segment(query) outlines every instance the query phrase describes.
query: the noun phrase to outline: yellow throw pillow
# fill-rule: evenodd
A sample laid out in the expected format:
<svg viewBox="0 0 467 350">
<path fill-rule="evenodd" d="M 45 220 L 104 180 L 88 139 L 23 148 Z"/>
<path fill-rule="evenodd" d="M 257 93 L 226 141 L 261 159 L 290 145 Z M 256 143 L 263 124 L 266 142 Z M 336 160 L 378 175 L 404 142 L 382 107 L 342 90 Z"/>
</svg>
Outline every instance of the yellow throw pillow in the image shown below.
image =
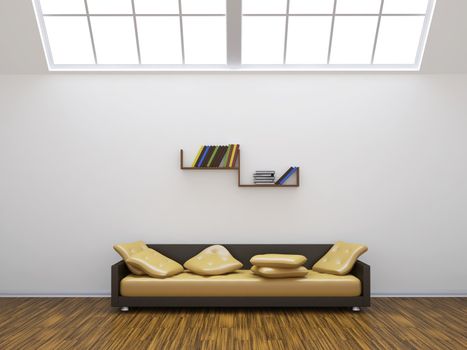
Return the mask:
<svg viewBox="0 0 467 350">
<path fill-rule="evenodd" d="M 155 250 L 149 248 L 141 251 L 132 255 L 126 262 L 130 266 L 137 269 L 142 271 L 146 274 L 152 277 L 160 278 L 169 277 L 180 273 L 184 270 L 182 265 L 175 261 L 163 255 Z"/>
<path fill-rule="evenodd" d="M 142 241 L 135 241 L 137 242 L 127 243 L 117 244 L 113 246 L 114 250 L 120 255 L 125 262 L 134 254 L 150 248 Z M 146 274 L 142 271 L 127 264 L 127 265 L 129 269 L 133 274 L 140 275 Z"/>
<path fill-rule="evenodd" d="M 241 268 L 243 264 L 234 258 L 226 248 L 220 245 L 214 245 L 205 249 L 195 256 L 185 262 L 184 267 L 194 273 L 200 275 L 219 275 L 229 273 Z"/>
<path fill-rule="evenodd" d="M 347 275 L 352 269 L 359 256 L 360 256 L 368 250 L 366 246 L 358 244 L 355 244 L 338 241 L 334 245 L 319 261 L 314 264 L 312 270 L 317 272 L 338 275 Z"/>
<path fill-rule="evenodd" d="M 306 256 L 301 255 L 281 254 L 263 254 L 261 255 L 257 255 L 253 256 L 250 260 L 251 264 L 256 266 L 263 267 L 291 268 L 301 267 L 307 260 Z"/>
<path fill-rule="evenodd" d="M 253 266 L 251 269 L 252 272 L 257 275 L 268 278 L 284 278 L 299 277 L 303 277 L 308 274 L 308 270 L 302 266 L 294 268 L 283 268 L 263 267 Z"/>
</svg>

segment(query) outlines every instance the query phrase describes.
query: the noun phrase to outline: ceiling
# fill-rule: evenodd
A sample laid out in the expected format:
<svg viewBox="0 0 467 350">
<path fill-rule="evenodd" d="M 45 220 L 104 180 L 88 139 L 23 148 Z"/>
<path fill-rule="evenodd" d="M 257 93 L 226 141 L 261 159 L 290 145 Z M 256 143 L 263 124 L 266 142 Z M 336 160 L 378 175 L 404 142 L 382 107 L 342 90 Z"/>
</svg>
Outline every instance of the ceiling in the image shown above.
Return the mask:
<svg viewBox="0 0 467 350">
<path fill-rule="evenodd" d="M 48 72 L 33 11 L 31 0 L 0 0 L 0 74 L 43 74 Z M 467 0 L 438 0 L 422 66 L 422 73 L 467 73 L 467 22 L 464 17 L 467 12 Z"/>
</svg>

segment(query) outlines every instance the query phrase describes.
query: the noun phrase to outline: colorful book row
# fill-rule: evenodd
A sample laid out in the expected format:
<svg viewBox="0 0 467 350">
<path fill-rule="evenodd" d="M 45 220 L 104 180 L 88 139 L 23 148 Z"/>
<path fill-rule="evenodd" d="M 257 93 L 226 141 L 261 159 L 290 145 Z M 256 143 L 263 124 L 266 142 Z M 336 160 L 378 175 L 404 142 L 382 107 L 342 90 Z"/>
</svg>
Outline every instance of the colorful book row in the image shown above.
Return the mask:
<svg viewBox="0 0 467 350">
<path fill-rule="evenodd" d="M 239 144 L 231 144 L 229 145 L 222 145 L 218 146 L 212 145 L 204 145 L 200 147 L 198 152 L 192 164 L 192 167 L 203 168 L 203 167 L 218 168 L 234 168 L 236 164 L 238 156 L 239 150 Z"/>
<path fill-rule="evenodd" d="M 283 185 L 298 169 L 298 167 L 291 167 L 274 183 L 277 185 Z"/>
</svg>

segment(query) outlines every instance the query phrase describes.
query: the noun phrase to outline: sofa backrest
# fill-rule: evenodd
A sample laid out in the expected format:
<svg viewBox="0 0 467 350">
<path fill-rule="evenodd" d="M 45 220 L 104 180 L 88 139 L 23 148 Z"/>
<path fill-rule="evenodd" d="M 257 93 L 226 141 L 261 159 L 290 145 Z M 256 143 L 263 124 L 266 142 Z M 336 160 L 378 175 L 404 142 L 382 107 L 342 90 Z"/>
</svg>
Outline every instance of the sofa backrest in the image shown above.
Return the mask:
<svg viewBox="0 0 467 350">
<path fill-rule="evenodd" d="M 247 269 L 251 267 L 250 259 L 255 255 L 272 253 L 281 254 L 300 254 L 306 256 L 308 260 L 305 265 L 308 269 L 327 252 L 332 246 L 332 244 L 228 244 L 214 243 L 220 244 L 227 248 L 233 256 L 244 264 L 243 268 Z M 182 264 L 202 250 L 214 244 L 148 244 L 149 247 Z"/>
</svg>

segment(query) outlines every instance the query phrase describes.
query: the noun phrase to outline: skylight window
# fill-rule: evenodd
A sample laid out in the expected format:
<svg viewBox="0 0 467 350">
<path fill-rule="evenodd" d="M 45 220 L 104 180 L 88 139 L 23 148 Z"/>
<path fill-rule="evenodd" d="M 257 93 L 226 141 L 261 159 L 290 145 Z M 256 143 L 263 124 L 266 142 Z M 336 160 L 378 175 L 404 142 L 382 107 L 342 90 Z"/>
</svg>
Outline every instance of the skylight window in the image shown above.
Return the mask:
<svg viewBox="0 0 467 350">
<path fill-rule="evenodd" d="M 419 70 L 436 0 L 33 0 L 49 70 L 291 70 Z"/>
</svg>

